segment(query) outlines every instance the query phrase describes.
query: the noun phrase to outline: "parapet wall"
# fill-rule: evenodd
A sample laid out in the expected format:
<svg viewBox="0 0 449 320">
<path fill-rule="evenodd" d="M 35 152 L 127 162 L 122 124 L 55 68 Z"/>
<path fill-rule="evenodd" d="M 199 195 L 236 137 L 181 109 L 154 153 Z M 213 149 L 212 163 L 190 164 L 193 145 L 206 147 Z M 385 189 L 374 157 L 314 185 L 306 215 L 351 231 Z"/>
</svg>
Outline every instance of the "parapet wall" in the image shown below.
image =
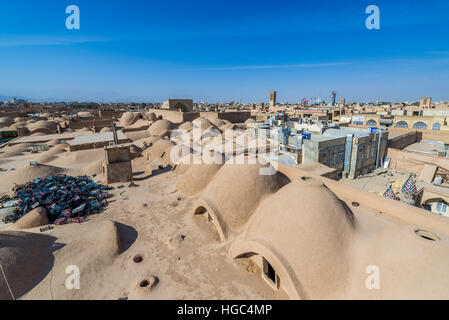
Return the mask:
<svg viewBox="0 0 449 320">
<path fill-rule="evenodd" d="M 408 146 L 413 144 L 422 140 L 422 132 L 415 131 L 413 132 L 406 133 L 391 139 L 389 139 L 388 144 L 388 148 L 398 149 L 401 150 L 407 147 Z"/>
<path fill-rule="evenodd" d="M 114 120 L 110 119 L 95 119 L 91 120 L 72 120 L 68 121 L 67 126 L 69 128 L 75 130 L 81 129 L 85 127 L 90 128 L 96 128 L 96 130 L 100 130 L 105 127 L 111 127 Z"/>
<path fill-rule="evenodd" d="M 232 123 L 243 123 L 251 117 L 251 112 L 195 112 L 185 112 L 169 110 L 159 109 L 149 109 L 146 111 L 155 113 L 157 117 L 162 117 L 162 119 L 168 120 L 174 123 L 180 124 L 186 121 L 192 121 L 197 118 L 201 117 L 205 118 L 209 120 L 217 119 L 226 120 Z"/>
<path fill-rule="evenodd" d="M 422 154 L 389 148 L 387 155 L 391 158 L 390 165 L 390 169 L 396 169 L 414 173 L 419 175 L 425 164 L 429 164 L 437 166 L 449 171 L 449 159 L 435 156 Z"/>
<path fill-rule="evenodd" d="M 447 130 L 421 130 L 413 128 L 405 128 L 387 127 L 388 131 L 393 134 L 404 134 L 412 132 L 418 132 L 422 134 L 421 140 L 432 140 L 441 141 L 445 143 L 445 144 L 449 144 L 449 131 Z M 364 126 L 352 125 L 351 123 L 350 127 L 359 128 L 369 128 L 369 126 Z"/>
<path fill-rule="evenodd" d="M 251 116 L 251 112 L 220 112 L 222 113 L 216 112 L 202 112 L 201 111 L 200 116 L 209 120 L 217 119 L 226 120 L 232 123 L 242 123 L 249 119 Z"/>
<path fill-rule="evenodd" d="M 168 120 L 174 123 L 180 124 L 186 121 L 192 121 L 201 116 L 199 112 L 185 112 L 169 110 L 157 109 L 148 109 L 148 112 L 151 112 L 155 113 L 156 117 L 162 117 L 162 119 Z"/>
<path fill-rule="evenodd" d="M 102 142 L 97 142 L 87 143 L 83 144 L 69 145 L 69 151 L 71 152 L 83 150 L 87 150 L 103 148 L 109 145 L 110 141 L 100 141 Z M 122 144 L 127 143 L 131 140 L 127 139 L 120 139 L 118 144 Z"/>
</svg>

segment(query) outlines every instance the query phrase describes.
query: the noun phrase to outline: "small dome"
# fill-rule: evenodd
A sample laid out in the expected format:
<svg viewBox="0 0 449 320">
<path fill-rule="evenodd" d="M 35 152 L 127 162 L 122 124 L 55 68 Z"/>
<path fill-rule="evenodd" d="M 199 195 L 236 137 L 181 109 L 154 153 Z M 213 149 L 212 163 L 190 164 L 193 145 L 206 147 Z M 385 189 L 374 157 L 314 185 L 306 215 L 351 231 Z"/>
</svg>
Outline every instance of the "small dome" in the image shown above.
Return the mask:
<svg viewBox="0 0 449 320">
<path fill-rule="evenodd" d="M 212 122 L 205 118 L 201 117 L 200 117 L 196 119 L 192 122 L 194 128 L 200 128 L 203 130 L 209 129 L 211 127 L 215 127 L 212 123 Z"/>
<path fill-rule="evenodd" d="M 87 111 L 81 111 L 83 112 L 78 112 L 77 115 L 82 118 L 88 118 L 92 117 L 92 113 Z"/>
<path fill-rule="evenodd" d="M 195 196 L 205 189 L 211 180 L 224 164 L 226 158 L 222 157 L 220 161 L 213 161 L 218 163 L 204 164 L 190 164 L 187 170 L 181 177 L 177 185 L 177 189 L 182 195 L 187 196 Z"/>
<path fill-rule="evenodd" d="M 133 116 L 133 113 L 131 112 L 127 112 L 123 113 L 120 119 L 120 125 L 125 126 L 127 126 L 131 124 Z"/>
<path fill-rule="evenodd" d="M 222 120 L 217 118 L 213 118 L 215 119 L 210 120 L 212 124 L 218 128 L 226 124 L 225 121 Z"/>
<path fill-rule="evenodd" d="M 168 120 L 163 119 L 157 121 L 148 129 L 151 134 L 155 136 L 159 136 L 164 134 L 168 131 L 172 129 L 173 129 L 173 124 L 172 122 Z"/>
<path fill-rule="evenodd" d="M 187 121 L 183 123 L 177 128 L 187 131 L 190 131 L 193 127 L 193 126 L 192 122 L 188 121 Z"/>
<path fill-rule="evenodd" d="M 147 112 L 145 115 L 146 119 L 149 121 L 156 121 L 157 119 L 157 117 L 155 113 L 153 112 Z"/>
<path fill-rule="evenodd" d="M 169 154 L 170 150 L 174 145 L 175 144 L 171 141 L 167 139 L 159 139 L 150 147 L 146 153 L 147 155 L 147 160 L 157 165 L 161 165 L 163 161 L 162 160 L 167 153 Z"/>
</svg>

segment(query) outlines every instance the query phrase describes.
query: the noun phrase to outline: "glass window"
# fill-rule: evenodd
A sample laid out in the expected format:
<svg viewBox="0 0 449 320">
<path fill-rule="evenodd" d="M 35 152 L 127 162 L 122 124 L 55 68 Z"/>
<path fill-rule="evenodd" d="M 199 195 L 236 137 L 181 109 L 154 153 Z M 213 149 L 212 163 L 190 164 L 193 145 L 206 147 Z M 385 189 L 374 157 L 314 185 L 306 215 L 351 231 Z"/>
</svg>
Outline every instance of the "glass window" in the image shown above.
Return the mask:
<svg viewBox="0 0 449 320">
<path fill-rule="evenodd" d="M 344 151 L 340 151 L 340 156 L 339 157 L 340 159 L 339 160 L 340 162 L 344 162 L 345 151 L 344 153 Z"/>
</svg>

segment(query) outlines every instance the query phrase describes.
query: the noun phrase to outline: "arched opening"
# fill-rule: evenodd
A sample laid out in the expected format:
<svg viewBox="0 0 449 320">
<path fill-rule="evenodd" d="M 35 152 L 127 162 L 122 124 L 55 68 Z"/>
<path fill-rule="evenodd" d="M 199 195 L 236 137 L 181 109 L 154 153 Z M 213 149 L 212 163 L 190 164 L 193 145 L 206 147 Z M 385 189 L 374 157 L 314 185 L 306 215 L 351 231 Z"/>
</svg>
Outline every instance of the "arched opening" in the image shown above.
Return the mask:
<svg viewBox="0 0 449 320">
<path fill-rule="evenodd" d="M 439 131 L 441 128 L 441 124 L 439 123 L 434 123 L 432 127 L 432 130 L 437 131 Z"/>
<path fill-rule="evenodd" d="M 276 270 L 266 257 L 263 256 L 252 252 L 241 255 L 234 260 L 238 265 L 245 269 L 246 272 L 254 274 L 259 276 L 273 289 L 277 291 L 281 289 L 281 280 Z"/>
<path fill-rule="evenodd" d="M 279 290 L 280 286 L 280 279 L 276 271 L 273 267 L 265 257 L 262 257 L 263 261 L 263 277 L 268 284 L 275 290 Z"/>
<path fill-rule="evenodd" d="M 183 112 L 189 112 L 189 108 L 184 104 L 182 103 L 177 103 L 174 107 L 174 109 L 178 109 Z"/>
<path fill-rule="evenodd" d="M 194 216 L 203 216 L 206 220 L 209 225 L 209 223 L 213 224 L 214 236 L 218 241 L 224 241 L 225 237 L 219 221 L 218 220 L 216 216 L 212 211 L 207 204 L 203 203 L 202 203 L 198 205 L 194 211 Z"/>
<path fill-rule="evenodd" d="M 416 122 L 413 126 L 414 129 L 425 130 L 427 129 L 427 125 L 423 122 L 419 121 L 420 122 Z"/>
<path fill-rule="evenodd" d="M 396 123 L 396 128 L 408 128 L 408 123 L 404 121 L 400 121 Z"/>
<path fill-rule="evenodd" d="M 203 215 L 209 223 L 210 222 L 213 220 L 212 218 L 205 207 L 199 206 L 195 211 L 194 215 Z"/>
<path fill-rule="evenodd" d="M 373 119 L 371 119 L 365 123 L 367 124 L 365 125 L 373 127 L 377 126 L 377 121 Z"/>
</svg>

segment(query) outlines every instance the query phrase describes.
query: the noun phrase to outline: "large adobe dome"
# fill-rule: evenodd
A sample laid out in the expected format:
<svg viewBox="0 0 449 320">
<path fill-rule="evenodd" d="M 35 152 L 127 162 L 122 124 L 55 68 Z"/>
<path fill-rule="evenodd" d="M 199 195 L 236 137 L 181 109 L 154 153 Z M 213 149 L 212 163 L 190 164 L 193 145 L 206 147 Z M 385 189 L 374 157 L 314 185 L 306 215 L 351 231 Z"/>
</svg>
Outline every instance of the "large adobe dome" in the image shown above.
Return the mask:
<svg viewBox="0 0 449 320">
<path fill-rule="evenodd" d="M 212 122 L 205 118 L 200 117 L 200 118 L 195 119 L 192 123 L 193 127 L 193 130 L 197 131 L 198 129 L 201 133 L 202 136 L 205 132 L 207 132 L 212 130 L 216 130 L 219 134 L 221 132 L 217 131 L 219 130 Z"/>
<path fill-rule="evenodd" d="M 77 115 L 79 117 L 84 118 L 88 118 L 92 117 L 92 113 L 88 111 L 80 111 L 82 112 L 78 112 Z"/>
<path fill-rule="evenodd" d="M 23 117 L 16 117 L 15 119 L 14 117 L 14 122 L 17 123 L 22 122 L 26 122 L 27 118 Z"/>
<path fill-rule="evenodd" d="M 272 267 L 279 278 L 278 285 L 293 299 L 305 298 L 316 299 L 322 299 L 343 286 L 348 275 L 349 263 L 348 248 L 355 224 L 353 214 L 346 204 L 342 201 L 320 181 L 313 178 L 299 178 L 283 188 L 263 202 L 252 217 L 241 239 L 234 243 L 231 249 L 231 254 L 233 258 L 262 256 Z"/>
<path fill-rule="evenodd" d="M 122 114 L 122 116 L 119 122 L 120 126 L 126 127 L 129 126 L 133 125 L 139 120 L 144 119 L 144 115 L 142 113 L 138 112 L 126 112 Z"/>
<path fill-rule="evenodd" d="M 272 175 L 261 175 L 264 168 L 259 164 L 250 164 L 249 157 L 241 157 L 243 160 L 243 164 L 239 164 L 228 161 L 216 174 L 194 206 L 194 214 L 202 214 L 207 212 L 212 219 L 222 240 L 232 234 L 236 233 L 241 230 L 262 199 L 278 190 L 289 181 L 285 176 L 278 172 Z"/>
<path fill-rule="evenodd" d="M 150 161 L 151 164 L 165 167 L 170 164 L 170 154 L 171 148 L 175 145 L 172 141 L 165 139 L 158 139 L 146 152 L 146 160 Z"/>
<path fill-rule="evenodd" d="M 53 122 L 46 120 L 39 120 L 39 121 L 29 124 L 27 127 L 31 134 L 38 133 L 43 133 L 47 134 L 54 133 L 56 132 L 57 124 Z"/>
<path fill-rule="evenodd" d="M 190 164 L 185 172 L 180 179 L 177 184 L 177 189 L 182 195 L 187 196 L 194 196 L 198 194 L 205 189 L 215 175 L 221 168 L 225 162 L 225 158 L 222 154 L 217 156 L 217 161 L 207 161 L 206 163 L 196 164 Z"/>
<path fill-rule="evenodd" d="M 192 122 L 192 123 L 194 127 L 203 129 L 204 130 L 211 127 L 215 127 L 214 126 L 212 123 L 212 122 L 205 118 L 201 117 L 197 118 Z"/>
<path fill-rule="evenodd" d="M 155 136 L 159 136 L 164 134 L 168 131 L 172 129 L 174 127 L 172 122 L 170 121 L 165 119 L 161 119 L 152 124 L 150 128 L 148 129 L 151 135 Z"/>
<path fill-rule="evenodd" d="M 125 126 L 130 125 L 134 116 L 135 115 L 131 112 L 126 112 L 124 113 L 123 113 L 120 119 L 120 125 Z"/>
<path fill-rule="evenodd" d="M 177 128 L 187 131 L 190 131 L 193 127 L 193 123 L 189 121 L 187 121 L 183 123 Z"/>
<path fill-rule="evenodd" d="M 16 128 L 26 127 L 29 124 L 25 121 L 21 122 L 17 122 L 12 125 L 11 124 L 11 128 L 17 129 Z"/>
<path fill-rule="evenodd" d="M 212 124 L 219 128 L 220 127 L 226 124 L 226 122 L 224 120 L 216 118 L 210 120 Z"/>
<path fill-rule="evenodd" d="M 156 121 L 157 117 L 155 113 L 153 112 L 149 112 L 145 113 L 145 118 L 149 121 Z"/>
</svg>

